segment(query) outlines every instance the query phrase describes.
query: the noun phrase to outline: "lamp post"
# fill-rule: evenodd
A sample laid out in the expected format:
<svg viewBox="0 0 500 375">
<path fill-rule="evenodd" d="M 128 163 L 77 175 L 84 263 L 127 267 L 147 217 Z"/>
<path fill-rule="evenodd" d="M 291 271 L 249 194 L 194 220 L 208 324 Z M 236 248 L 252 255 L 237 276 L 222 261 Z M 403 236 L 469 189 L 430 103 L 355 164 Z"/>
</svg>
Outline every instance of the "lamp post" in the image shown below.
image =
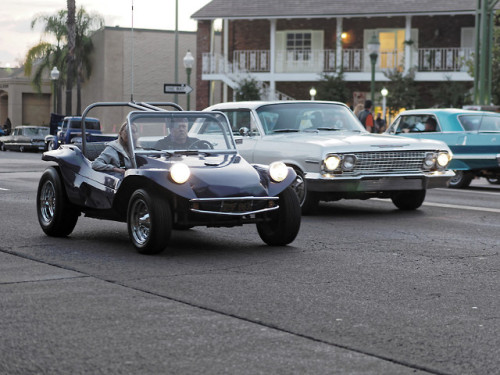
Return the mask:
<svg viewBox="0 0 500 375">
<path fill-rule="evenodd" d="M 382 104 L 383 118 L 385 122 L 386 120 L 386 98 L 388 94 L 388 90 L 384 87 L 381 91 L 381 93 L 383 100 Z"/>
<path fill-rule="evenodd" d="M 313 86 L 309 91 L 309 92 L 311 99 L 309 100 L 314 100 L 317 93 L 316 89 Z"/>
<path fill-rule="evenodd" d="M 194 65 L 194 58 L 189 49 L 183 59 L 183 63 L 186 70 L 187 77 L 187 81 L 188 87 L 190 84 L 190 77 L 193 65 Z M 187 110 L 190 110 L 190 95 L 188 92 L 187 97 Z"/>
<path fill-rule="evenodd" d="M 53 112 L 56 113 L 57 113 L 57 105 L 56 107 L 57 101 L 57 82 L 59 78 L 60 74 L 60 73 L 56 66 L 54 66 L 50 73 L 50 77 L 53 83 L 53 90 L 54 94 L 53 99 Z"/>
<path fill-rule="evenodd" d="M 368 50 L 371 62 L 371 99 L 374 103 L 375 87 L 375 65 L 379 54 L 380 44 L 378 38 L 379 37 L 375 34 L 374 33 L 370 41 L 367 45 Z"/>
</svg>

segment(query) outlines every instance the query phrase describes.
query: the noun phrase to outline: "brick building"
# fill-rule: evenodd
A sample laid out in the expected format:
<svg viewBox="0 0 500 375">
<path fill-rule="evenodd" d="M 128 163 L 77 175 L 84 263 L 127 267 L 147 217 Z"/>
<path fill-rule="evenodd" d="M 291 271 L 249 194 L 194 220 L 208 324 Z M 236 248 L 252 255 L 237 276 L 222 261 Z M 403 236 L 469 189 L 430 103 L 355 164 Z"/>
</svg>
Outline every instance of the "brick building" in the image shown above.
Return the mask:
<svg viewBox="0 0 500 375">
<path fill-rule="evenodd" d="M 263 84 L 265 96 L 269 98 L 279 98 L 309 99 L 309 91 L 320 78 L 322 73 L 330 73 L 342 71 L 350 89 L 353 93 L 353 104 L 370 96 L 371 66 L 369 43 L 375 38 L 380 44 L 375 70 L 375 81 L 379 84 L 389 80 L 383 72 L 396 69 L 406 73 L 414 69 L 418 89 L 428 106 L 433 104 L 428 94 L 429 89 L 448 80 L 463 82 L 470 88 L 473 84 L 473 78 L 468 73 L 466 63 L 473 58 L 475 42 L 475 22 L 476 0 L 389 0 L 379 1 L 353 0 L 347 2 L 320 0 L 303 1 L 291 0 L 276 1 L 260 0 L 213 0 L 191 16 L 198 21 L 197 50 L 198 77 L 197 82 L 197 108 L 203 108 L 214 102 L 232 100 L 234 90 L 242 79 L 252 77 Z M 222 19 L 222 47 L 219 51 L 210 44 L 210 37 L 215 19 Z M 221 97 L 216 97 L 211 89 L 213 82 L 220 82 L 223 88 Z M 378 91 L 374 98 L 376 102 L 382 100 Z"/>
</svg>

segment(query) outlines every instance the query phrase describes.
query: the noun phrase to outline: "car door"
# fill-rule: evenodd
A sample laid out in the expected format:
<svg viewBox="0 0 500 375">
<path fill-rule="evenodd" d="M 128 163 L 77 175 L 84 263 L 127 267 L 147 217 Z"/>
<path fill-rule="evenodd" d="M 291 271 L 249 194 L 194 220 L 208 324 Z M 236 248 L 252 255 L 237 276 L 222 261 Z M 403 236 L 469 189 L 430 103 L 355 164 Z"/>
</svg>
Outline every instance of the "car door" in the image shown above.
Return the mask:
<svg viewBox="0 0 500 375">
<path fill-rule="evenodd" d="M 226 114 L 229 120 L 238 152 L 249 162 L 254 162 L 254 151 L 257 144 L 260 140 L 262 136 L 262 132 L 253 112 L 249 109 L 222 109 L 221 111 Z"/>
</svg>

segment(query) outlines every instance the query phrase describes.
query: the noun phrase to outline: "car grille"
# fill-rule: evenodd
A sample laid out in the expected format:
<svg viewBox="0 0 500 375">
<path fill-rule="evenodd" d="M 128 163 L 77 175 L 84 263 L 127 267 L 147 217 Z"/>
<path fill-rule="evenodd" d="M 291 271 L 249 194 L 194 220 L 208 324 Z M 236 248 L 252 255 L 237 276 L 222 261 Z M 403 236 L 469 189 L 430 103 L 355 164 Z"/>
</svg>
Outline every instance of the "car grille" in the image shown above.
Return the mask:
<svg viewBox="0 0 500 375">
<path fill-rule="evenodd" d="M 279 208 L 278 201 L 279 197 L 236 197 L 234 198 L 206 198 L 190 199 L 191 211 L 200 213 L 224 215 L 249 215 L 274 210 Z"/>
<path fill-rule="evenodd" d="M 388 174 L 401 172 L 408 173 L 419 173 L 423 171 L 423 161 L 427 152 L 425 151 L 398 151 L 396 152 L 376 152 L 354 153 L 357 159 L 354 170 L 349 172 L 344 171 L 341 175 L 356 175 L 361 173 L 382 174 Z"/>
</svg>

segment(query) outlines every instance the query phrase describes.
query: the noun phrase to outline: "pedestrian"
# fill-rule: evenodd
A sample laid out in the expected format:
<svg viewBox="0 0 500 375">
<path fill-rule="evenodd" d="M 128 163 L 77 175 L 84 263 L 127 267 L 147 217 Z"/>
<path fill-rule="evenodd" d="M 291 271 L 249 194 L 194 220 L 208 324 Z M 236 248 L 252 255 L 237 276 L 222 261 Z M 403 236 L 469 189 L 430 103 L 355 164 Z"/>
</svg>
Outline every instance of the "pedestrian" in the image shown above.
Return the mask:
<svg viewBox="0 0 500 375">
<path fill-rule="evenodd" d="M 11 121 L 7 116 L 7 118 L 3 127 L 5 134 L 8 135 L 11 133 L 12 123 L 11 125 Z"/>
<path fill-rule="evenodd" d="M 358 118 L 362 124 L 369 133 L 373 132 L 374 122 L 373 114 L 371 113 L 372 107 L 372 101 L 370 100 L 366 100 L 364 106 L 364 110 L 359 113 Z"/>
<path fill-rule="evenodd" d="M 385 131 L 386 126 L 386 122 L 381 116 L 381 112 L 377 113 L 377 118 L 376 116 L 374 127 L 374 133 L 381 133 Z"/>
<path fill-rule="evenodd" d="M 353 112 L 356 117 L 358 117 L 360 112 L 364 109 L 364 107 L 362 103 L 358 103 L 360 104 L 357 104 L 354 108 Z"/>
</svg>

